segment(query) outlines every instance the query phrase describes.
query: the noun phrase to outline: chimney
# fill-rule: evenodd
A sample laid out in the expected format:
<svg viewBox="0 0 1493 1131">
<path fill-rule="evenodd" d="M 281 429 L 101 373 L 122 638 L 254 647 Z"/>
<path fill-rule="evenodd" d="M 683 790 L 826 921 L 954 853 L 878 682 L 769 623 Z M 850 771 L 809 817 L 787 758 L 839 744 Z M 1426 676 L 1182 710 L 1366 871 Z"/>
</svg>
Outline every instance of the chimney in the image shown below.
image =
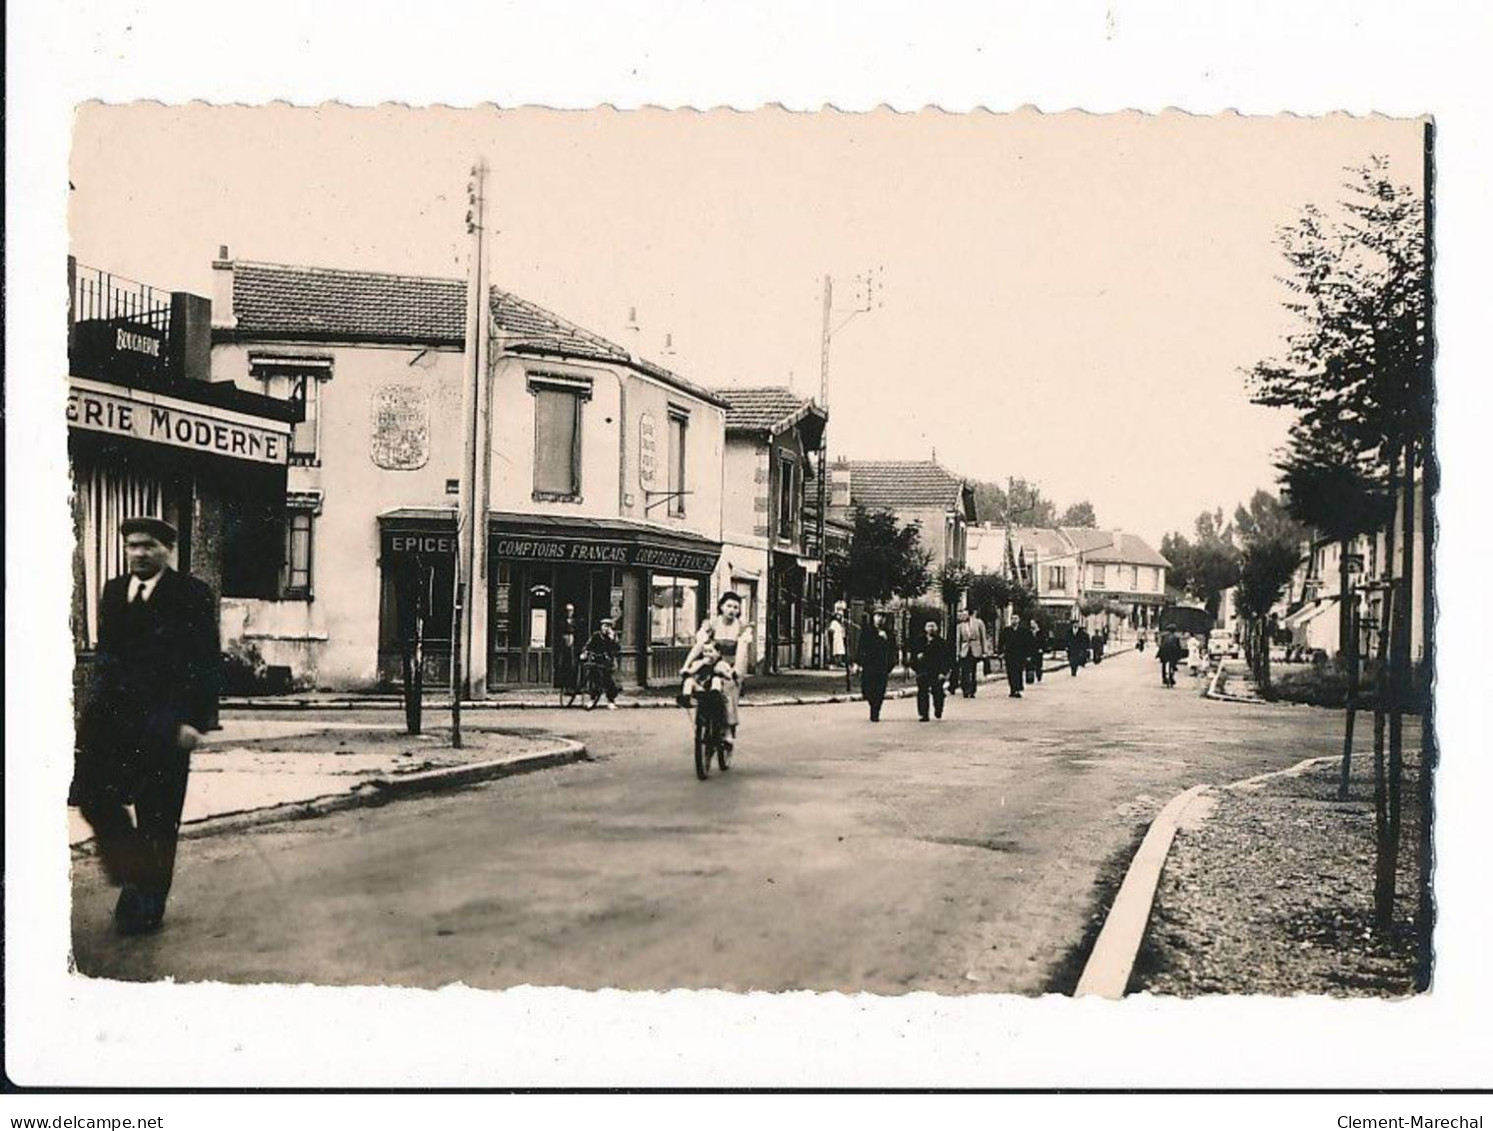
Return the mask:
<svg viewBox="0 0 1493 1131">
<path fill-rule="evenodd" d="M 212 328 L 234 329 L 238 323 L 234 303 L 234 263 L 229 257 L 229 247 L 221 244 L 217 259 L 213 262 L 214 282 L 212 301 Z"/>
<path fill-rule="evenodd" d="M 830 466 L 830 505 L 848 507 L 851 503 L 851 478 L 849 465 L 843 458 Z"/>
<path fill-rule="evenodd" d="M 1123 530 L 1116 529 L 1111 532 L 1112 542 L 1112 549 L 1117 556 L 1123 554 Z"/>
</svg>

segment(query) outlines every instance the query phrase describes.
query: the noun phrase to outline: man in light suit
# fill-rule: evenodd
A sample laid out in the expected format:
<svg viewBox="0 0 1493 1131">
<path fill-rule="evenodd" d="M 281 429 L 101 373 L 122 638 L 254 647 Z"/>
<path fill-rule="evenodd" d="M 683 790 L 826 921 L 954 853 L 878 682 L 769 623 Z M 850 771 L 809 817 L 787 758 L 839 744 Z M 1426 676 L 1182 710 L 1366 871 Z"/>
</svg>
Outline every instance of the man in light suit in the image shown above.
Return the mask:
<svg viewBox="0 0 1493 1131">
<path fill-rule="evenodd" d="M 129 572 L 106 582 L 99 602 L 97 647 L 88 695 L 79 723 L 72 796 L 95 833 L 101 861 L 110 881 L 122 887 L 114 918 L 123 934 L 141 934 L 160 928 L 173 874 L 180 819 L 186 792 L 190 752 L 217 723 L 221 665 L 216 598 L 205 583 L 167 567 L 178 532 L 167 522 L 149 517 L 126 519 L 121 525 Z M 134 804 L 134 820 L 126 807 Z"/>
<path fill-rule="evenodd" d="M 982 667 L 989 648 L 989 638 L 985 624 L 978 614 L 967 610 L 960 610 L 956 635 L 956 643 L 961 693 L 966 698 L 975 697 L 978 684 L 978 670 Z"/>
</svg>

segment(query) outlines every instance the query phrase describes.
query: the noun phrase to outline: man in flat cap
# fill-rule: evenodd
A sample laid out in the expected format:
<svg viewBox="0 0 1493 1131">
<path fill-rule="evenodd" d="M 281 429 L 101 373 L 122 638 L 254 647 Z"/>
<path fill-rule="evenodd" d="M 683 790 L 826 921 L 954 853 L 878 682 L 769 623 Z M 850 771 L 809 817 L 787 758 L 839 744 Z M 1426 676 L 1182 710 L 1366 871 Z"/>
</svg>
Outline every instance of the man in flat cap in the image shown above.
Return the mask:
<svg viewBox="0 0 1493 1131">
<path fill-rule="evenodd" d="M 217 723 L 220 665 L 217 601 L 207 585 L 166 565 L 178 538 L 175 528 L 158 518 L 136 517 L 120 524 L 129 572 L 106 582 L 99 603 L 97 645 L 89 695 L 80 718 L 72 796 L 95 833 L 100 859 L 110 880 L 122 888 L 114 918 L 121 934 L 142 934 L 160 927 L 173 874 L 179 824 L 186 792 L 190 752 Z M 134 804 L 134 820 L 125 806 Z"/>
</svg>

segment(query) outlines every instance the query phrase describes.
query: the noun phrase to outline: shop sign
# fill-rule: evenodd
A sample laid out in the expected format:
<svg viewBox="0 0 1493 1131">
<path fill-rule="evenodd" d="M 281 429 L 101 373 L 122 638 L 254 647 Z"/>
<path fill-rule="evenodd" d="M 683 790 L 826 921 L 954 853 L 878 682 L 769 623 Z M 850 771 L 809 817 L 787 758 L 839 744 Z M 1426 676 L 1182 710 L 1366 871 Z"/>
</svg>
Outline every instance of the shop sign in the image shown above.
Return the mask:
<svg viewBox="0 0 1493 1131">
<path fill-rule="evenodd" d="M 709 573 L 714 569 L 717 555 L 704 552 L 672 549 L 621 542 L 586 542 L 555 538 L 505 537 L 493 539 L 492 550 L 495 556 L 502 560 L 599 565 L 634 566 L 663 571 L 693 573 Z"/>
<path fill-rule="evenodd" d="M 451 532 L 425 531 L 384 530 L 382 540 L 384 554 L 419 554 L 454 555 L 457 550 L 457 536 Z"/>
<path fill-rule="evenodd" d="M 651 414 L 643 411 L 639 419 L 639 481 L 645 491 L 652 488 L 656 481 L 657 473 L 657 442 L 655 422 Z"/>
<path fill-rule="evenodd" d="M 70 384 L 66 413 L 69 427 L 119 436 L 252 462 L 279 465 L 287 464 L 290 426 L 138 390 L 75 379 Z"/>
</svg>

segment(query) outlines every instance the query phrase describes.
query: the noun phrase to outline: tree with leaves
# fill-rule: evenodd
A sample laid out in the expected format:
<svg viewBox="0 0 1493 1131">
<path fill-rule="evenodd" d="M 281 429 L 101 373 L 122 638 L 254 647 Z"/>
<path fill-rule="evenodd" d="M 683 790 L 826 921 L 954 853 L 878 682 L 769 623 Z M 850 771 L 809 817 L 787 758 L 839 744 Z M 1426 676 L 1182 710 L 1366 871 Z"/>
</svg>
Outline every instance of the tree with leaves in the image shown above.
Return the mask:
<svg viewBox="0 0 1493 1131">
<path fill-rule="evenodd" d="M 1097 516 L 1091 503 L 1085 500 L 1069 505 L 1059 517 L 1057 521 L 1058 526 L 1094 529 L 1098 527 Z"/>
<path fill-rule="evenodd" d="M 832 583 L 849 597 L 882 603 L 895 596 L 910 600 L 922 596 L 932 584 L 932 551 L 922 546 L 919 528 L 914 524 L 901 525 L 891 511 L 856 508 L 849 552 L 843 562 L 843 578 L 832 577 Z"/>
<path fill-rule="evenodd" d="M 1160 553 L 1172 564 L 1168 574 L 1169 582 L 1204 604 L 1210 616 L 1217 617 L 1224 591 L 1236 584 L 1239 574 L 1240 554 L 1235 544 L 1233 528 L 1224 522 L 1222 508 L 1200 513 L 1194 524 L 1194 540 L 1190 541 L 1177 531 L 1163 537 Z"/>
<path fill-rule="evenodd" d="M 1390 595 L 1390 674 L 1376 699 L 1376 767 L 1381 761 L 1386 699 L 1389 712 L 1389 762 L 1384 794 L 1375 903 L 1381 930 L 1392 926 L 1402 769 L 1402 717 L 1410 685 L 1410 606 L 1413 590 L 1415 481 L 1431 443 L 1433 407 L 1426 200 L 1409 186 L 1395 180 L 1387 158 L 1376 157 L 1350 173 L 1339 209 L 1330 212 L 1311 204 L 1278 237 L 1288 269 L 1283 281 L 1291 293 L 1286 308 L 1296 316 L 1297 328 L 1287 336 L 1282 357 L 1259 362 L 1249 373 L 1255 401 L 1296 411 L 1303 434 L 1329 450 L 1337 448 L 1375 462 L 1402 501 L 1401 560 Z"/>
</svg>

